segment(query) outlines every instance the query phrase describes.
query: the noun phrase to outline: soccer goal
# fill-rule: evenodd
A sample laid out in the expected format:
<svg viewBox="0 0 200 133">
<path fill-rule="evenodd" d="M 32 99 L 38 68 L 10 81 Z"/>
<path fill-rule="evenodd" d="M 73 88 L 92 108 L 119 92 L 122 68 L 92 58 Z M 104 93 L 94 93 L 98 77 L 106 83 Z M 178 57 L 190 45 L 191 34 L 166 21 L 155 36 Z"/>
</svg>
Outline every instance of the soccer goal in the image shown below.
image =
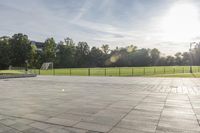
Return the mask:
<svg viewBox="0 0 200 133">
<path fill-rule="evenodd" d="M 53 71 L 54 64 L 53 66 L 53 62 L 46 62 L 42 64 L 41 69 L 41 70 L 45 70 L 52 69 Z"/>
</svg>

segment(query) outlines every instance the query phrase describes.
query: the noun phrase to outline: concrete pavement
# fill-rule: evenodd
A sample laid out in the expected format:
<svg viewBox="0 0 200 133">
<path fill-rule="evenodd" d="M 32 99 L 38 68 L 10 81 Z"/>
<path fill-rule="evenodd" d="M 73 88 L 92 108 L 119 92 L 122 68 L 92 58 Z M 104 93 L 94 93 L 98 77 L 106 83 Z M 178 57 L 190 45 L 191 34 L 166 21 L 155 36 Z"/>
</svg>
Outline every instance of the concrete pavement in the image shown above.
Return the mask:
<svg viewBox="0 0 200 133">
<path fill-rule="evenodd" d="M 200 79 L 186 78 L 154 78 L 132 77 L 81 77 L 49 76 L 39 76 L 35 78 L 13 79 L 0 80 L 0 133 L 156 133 L 166 133 L 181 132 L 196 133 L 200 132 L 199 120 L 200 118 Z"/>
</svg>

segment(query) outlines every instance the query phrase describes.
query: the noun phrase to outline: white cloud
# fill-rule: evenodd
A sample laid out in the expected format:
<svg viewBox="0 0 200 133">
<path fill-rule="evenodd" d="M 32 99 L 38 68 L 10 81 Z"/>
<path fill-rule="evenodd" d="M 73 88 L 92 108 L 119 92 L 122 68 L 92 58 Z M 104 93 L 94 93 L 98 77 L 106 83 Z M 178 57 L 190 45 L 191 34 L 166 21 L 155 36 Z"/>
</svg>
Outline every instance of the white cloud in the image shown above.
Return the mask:
<svg viewBox="0 0 200 133">
<path fill-rule="evenodd" d="M 32 1 L 22 0 L 17 1 L 13 0 L 0 0 L 0 14 L 1 18 L 0 29 L 0 35 L 11 35 L 15 33 L 21 32 L 29 35 L 29 38 L 40 41 L 44 41 L 48 37 L 54 37 L 58 42 L 67 36 L 71 37 L 77 41 L 86 41 L 92 44 L 89 45 L 95 45 L 99 46 L 103 43 L 107 43 L 112 45 L 112 47 L 119 46 L 123 46 L 133 44 L 138 46 L 151 48 L 156 47 L 165 52 L 169 53 L 180 50 L 182 51 L 187 50 L 187 46 L 185 44 L 190 42 L 170 42 L 163 38 L 164 34 L 160 26 L 160 22 L 162 19 L 168 12 L 174 1 L 172 3 L 165 1 L 158 3 L 146 1 L 144 2 L 140 1 L 126 0 L 120 2 L 115 0 L 82 0 L 78 1 L 66 0 L 59 0 L 57 1 L 49 0 L 48 4 L 47 1 L 36 0 Z M 198 34 L 195 34 L 192 38 L 198 38 Z"/>
</svg>

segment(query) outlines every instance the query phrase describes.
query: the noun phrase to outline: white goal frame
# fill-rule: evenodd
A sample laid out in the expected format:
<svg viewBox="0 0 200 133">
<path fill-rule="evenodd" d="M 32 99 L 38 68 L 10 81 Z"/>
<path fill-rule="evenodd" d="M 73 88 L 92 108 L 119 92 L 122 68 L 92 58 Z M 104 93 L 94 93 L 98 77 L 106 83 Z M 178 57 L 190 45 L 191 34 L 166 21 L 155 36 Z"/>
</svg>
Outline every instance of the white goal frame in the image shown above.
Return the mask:
<svg viewBox="0 0 200 133">
<path fill-rule="evenodd" d="M 53 62 L 46 62 L 44 63 L 43 63 L 40 69 L 42 70 L 46 70 L 51 69 L 53 70 L 54 66 Z"/>
</svg>

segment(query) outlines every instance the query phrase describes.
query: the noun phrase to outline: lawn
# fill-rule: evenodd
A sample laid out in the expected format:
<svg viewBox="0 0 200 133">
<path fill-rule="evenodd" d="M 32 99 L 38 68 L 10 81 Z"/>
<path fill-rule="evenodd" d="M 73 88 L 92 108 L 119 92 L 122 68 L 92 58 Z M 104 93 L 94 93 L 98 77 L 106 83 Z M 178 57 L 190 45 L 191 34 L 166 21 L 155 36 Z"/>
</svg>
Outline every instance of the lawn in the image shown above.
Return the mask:
<svg viewBox="0 0 200 133">
<path fill-rule="evenodd" d="M 200 73 L 199 75 L 200 70 L 200 66 L 193 66 L 192 69 L 194 74 L 190 74 L 190 67 L 188 66 L 161 66 L 159 67 L 121 67 L 103 68 L 66 68 L 50 70 L 46 70 L 32 69 L 32 73 L 35 73 L 39 75 L 65 75 L 70 76 L 68 75 L 77 76 L 149 76 L 168 77 L 200 77 Z"/>
<path fill-rule="evenodd" d="M 24 72 L 17 70 L 0 70 L 0 75 L 10 75 L 23 74 Z"/>
</svg>

